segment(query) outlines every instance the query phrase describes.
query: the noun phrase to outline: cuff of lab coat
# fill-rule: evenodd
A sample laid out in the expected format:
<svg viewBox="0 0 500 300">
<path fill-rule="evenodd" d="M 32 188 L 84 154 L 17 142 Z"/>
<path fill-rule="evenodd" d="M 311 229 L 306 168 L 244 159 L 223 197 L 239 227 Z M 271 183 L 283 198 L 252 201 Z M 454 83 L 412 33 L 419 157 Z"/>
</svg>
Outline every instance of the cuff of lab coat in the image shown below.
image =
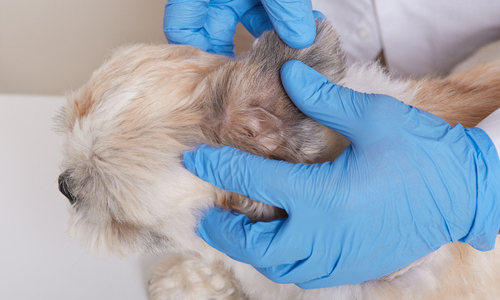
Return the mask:
<svg viewBox="0 0 500 300">
<path fill-rule="evenodd" d="M 482 121 L 476 126 L 486 132 L 495 146 L 496 150 L 497 148 L 497 154 L 500 150 L 500 109 L 498 109 L 495 111 Z"/>
</svg>

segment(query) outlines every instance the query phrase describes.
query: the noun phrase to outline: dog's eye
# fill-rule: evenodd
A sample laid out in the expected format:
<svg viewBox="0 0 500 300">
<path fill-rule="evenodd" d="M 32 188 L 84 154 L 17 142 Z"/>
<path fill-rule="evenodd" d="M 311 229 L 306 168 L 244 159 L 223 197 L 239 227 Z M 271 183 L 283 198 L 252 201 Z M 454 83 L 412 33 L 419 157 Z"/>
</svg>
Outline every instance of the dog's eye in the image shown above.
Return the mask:
<svg viewBox="0 0 500 300">
<path fill-rule="evenodd" d="M 76 202 L 77 198 L 73 195 L 68 184 L 68 175 L 66 171 L 59 176 L 58 181 L 59 191 L 69 200 L 71 205 L 72 205 Z"/>
</svg>

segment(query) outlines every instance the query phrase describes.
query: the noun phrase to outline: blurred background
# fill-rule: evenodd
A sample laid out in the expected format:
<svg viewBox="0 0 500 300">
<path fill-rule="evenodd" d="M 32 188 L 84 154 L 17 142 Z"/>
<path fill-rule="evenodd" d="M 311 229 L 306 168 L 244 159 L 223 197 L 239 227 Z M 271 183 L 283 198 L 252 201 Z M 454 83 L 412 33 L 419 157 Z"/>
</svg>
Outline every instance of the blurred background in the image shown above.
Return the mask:
<svg viewBox="0 0 500 300">
<path fill-rule="evenodd" d="M 106 0 L 88 0 L 84 1 L 70 0 L 0 0 L 0 93 L 41 94 L 59 95 L 82 85 L 102 62 L 111 49 L 120 45 L 143 42 L 150 43 L 166 43 L 162 28 L 164 7 L 167 0 L 122 0 L 118 1 Z M 252 40 L 251 35 L 239 26 L 236 38 L 237 54 L 250 48 Z"/>
</svg>

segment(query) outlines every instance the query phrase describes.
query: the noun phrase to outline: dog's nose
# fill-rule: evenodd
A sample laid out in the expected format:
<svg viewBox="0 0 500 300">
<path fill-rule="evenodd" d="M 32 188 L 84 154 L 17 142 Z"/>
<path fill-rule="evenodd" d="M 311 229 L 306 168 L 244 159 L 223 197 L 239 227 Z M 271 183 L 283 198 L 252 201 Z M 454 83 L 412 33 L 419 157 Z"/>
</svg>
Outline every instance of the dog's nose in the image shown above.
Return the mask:
<svg viewBox="0 0 500 300">
<path fill-rule="evenodd" d="M 70 202 L 72 206 L 76 201 L 78 199 L 73 195 L 67 181 L 68 175 L 66 171 L 59 176 L 58 181 L 59 190 Z"/>
</svg>

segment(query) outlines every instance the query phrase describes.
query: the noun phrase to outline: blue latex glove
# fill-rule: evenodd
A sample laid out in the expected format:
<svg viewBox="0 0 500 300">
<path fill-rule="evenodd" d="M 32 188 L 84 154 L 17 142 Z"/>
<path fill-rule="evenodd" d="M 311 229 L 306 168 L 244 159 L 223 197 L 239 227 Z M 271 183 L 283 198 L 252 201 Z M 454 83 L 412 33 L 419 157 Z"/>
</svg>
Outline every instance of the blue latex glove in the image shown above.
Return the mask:
<svg viewBox="0 0 500 300">
<path fill-rule="evenodd" d="M 290 46 L 296 48 L 305 48 L 312 44 L 316 35 L 316 27 L 314 17 L 321 18 L 322 14 L 318 12 L 313 12 L 310 0 L 219 0 L 171 0 L 166 4 L 163 28 L 168 42 L 174 44 L 186 44 L 194 46 L 206 51 L 230 56 L 234 56 L 234 48 L 233 39 L 236 29 L 236 24 L 240 21 L 253 36 L 258 37 L 265 31 L 275 29 L 280 37 Z"/>
<path fill-rule="evenodd" d="M 253 199 L 285 209 L 290 217 L 270 222 L 253 223 L 245 216 L 215 208 L 207 212 L 199 224 L 198 233 L 207 243 L 235 259 L 252 265 L 271 280 L 281 283 L 294 283 L 303 288 L 316 288 L 359 283 L 386 275 L 401 268 L 450 242 L 459 241 L 465 242 L 480 250 L 492 250 L 500 225 L 500 163 L 495 147 L 485 132 L 477 128 L 463 128 L 460 124 L 452 127 L 439 117 L 404 104 L 389 96 L 359 93 L 332 83 L 312 69 L 297 61 L 289 61 L 281 69 L 282 81 L 289 96 L 303 112 L 317 121 L 345 135 L 352 143 L 335 161 L 312 165 L 305 165 L 269 160 L 228 147 L 217 149 L 204 146 L 193 152 L 185 153 L 183 158 L 186 168 L 203 179 L 220 188 L 244 194 Z"/>
</svg>

